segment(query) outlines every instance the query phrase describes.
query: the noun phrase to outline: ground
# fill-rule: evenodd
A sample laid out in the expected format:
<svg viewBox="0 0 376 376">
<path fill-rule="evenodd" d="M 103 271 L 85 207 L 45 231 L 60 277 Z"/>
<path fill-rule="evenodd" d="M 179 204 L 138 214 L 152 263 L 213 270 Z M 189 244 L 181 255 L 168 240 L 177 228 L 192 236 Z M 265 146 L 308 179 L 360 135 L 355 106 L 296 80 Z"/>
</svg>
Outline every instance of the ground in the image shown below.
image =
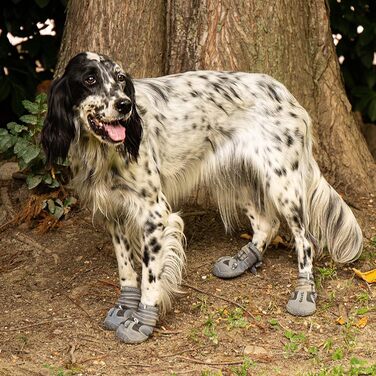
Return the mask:
<svg viewBox="0 0 376 376">
<path fill-rule="evenodd" d="M 375 269 L 374 244 L 367 240 L 364 254 L 354 265 L 337 266 L 326 256 L 315 261 L 315 273 L 319 295 L 317 312 L 312 317 L 298 318 L 290 315 L 284 310 L 297 273 L 296 258 L 291 247 L 280 244 L 269 249 L 262 267 L 256 275 L 247 273 L 237 279 L 225 281 L 211 276 L 212 263 L 220 256 L 233 253 L 247 242 L 240 235 L 248 231 L 246 227 L 240 228 L 231 235 L 225 234 L 217 212 L 210 210 L 197 210 L 189 207 L 184 210 L 187 241 L 187 265 L 182 295 L 176 299 L 173 310 L 159 322 L 158 329 L 150 340 L 138 345 L 128 345 L 118 342 L 113 333 L 102 329 L 102 320 L 117 298 L 117 269 L 110 239 L 98 223 L 93 227 L 90 214 L 84 209 L 77 210 L 56 229 L 42 235 L 25 225 L 5 225 L 12 215 L 21 210 L 29 194 L 21 183 L 9 180 L 1 182 L 0 231 L 0 316 L 0 375 L 175 375 L 338 375 L 353 374 L 376 374 L 375 321 L 374 287 L 355 277 L 351 267 L 363 270 Z M 366 213 L 368 218 L 365 234 L 368 239 L 376 235 L 376 219 L 375 200 L 371 196 L 360 199 L 355 214 Z M 343 319 L 343 326 L 336 322 L 341 315 Z"/>
</svg>

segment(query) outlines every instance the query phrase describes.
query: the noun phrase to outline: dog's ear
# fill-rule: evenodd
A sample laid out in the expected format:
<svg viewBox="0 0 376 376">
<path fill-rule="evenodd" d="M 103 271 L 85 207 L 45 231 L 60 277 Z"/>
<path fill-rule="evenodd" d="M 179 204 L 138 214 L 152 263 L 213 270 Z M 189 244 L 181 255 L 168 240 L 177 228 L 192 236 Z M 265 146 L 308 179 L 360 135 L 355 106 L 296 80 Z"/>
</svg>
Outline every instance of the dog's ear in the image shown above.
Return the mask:
<svg viewBox="0 0 376 376">
<path fill-rule="evenodd" d="M 54 81 L 50 89 L 48 99 L 48 109 L 41 135 L 41 142 L 47 158 L 47 162 L 51 165 L 59 159 L 64 160 L 67 156 L 71 142 L 72 142 L 75 136 L 75 127 L 73 119 L 73 106 L 71 96 L 66 77 L 63 77 Z"/>
<path fill-rule="evenodd" d="M 130 117 L 126 123 L 126 131 L 125 148 L 128 153 L 130 157 L 137 161 L 139 153 L 139 147 L 141 142 L 142 136 L 142 120 L 137 111 L 136 105 L 135 94 L 135 89 L 131 78 L 128 74 L 126 77 L 126 83 L 124 91 L 127 96 L 131 99 L 132 105 L 132 112 Z"/>
</svg>

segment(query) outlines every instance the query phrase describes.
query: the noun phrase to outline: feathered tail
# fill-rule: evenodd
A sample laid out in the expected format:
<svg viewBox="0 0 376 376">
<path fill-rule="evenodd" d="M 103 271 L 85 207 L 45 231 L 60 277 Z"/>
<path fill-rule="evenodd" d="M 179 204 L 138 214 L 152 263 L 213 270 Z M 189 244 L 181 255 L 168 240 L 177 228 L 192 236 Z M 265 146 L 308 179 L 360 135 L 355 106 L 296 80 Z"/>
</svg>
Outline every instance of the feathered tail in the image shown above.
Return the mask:
<svg viewBox="0 0 376 376">
<path fill-rule="evenodd" d="M 307 199 L 307 219 L 309 231 L 318 243 L 318 253 L 326 246 L 333 260 L 340 263 L 346 263 L 354 261 L 359 257 L 362 251 L 363 239 L 362 232 L 352 211 L 340 196 L 330 185 L 321 174 L 316 162 L 311 159 L 310 165 L 310 173 L 307 178 L 307 186 L 308 190 Z"/>
</svg>

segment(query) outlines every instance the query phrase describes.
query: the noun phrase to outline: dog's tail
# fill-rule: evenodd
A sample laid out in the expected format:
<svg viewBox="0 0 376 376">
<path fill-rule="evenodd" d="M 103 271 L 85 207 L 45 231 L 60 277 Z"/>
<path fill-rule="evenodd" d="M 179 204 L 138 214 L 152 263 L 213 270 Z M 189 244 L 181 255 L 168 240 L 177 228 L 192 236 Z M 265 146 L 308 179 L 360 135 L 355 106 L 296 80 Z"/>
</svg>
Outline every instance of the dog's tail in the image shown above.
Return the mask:
<svg viewBox="0 0 376 376">
<path fill-rule="evenodd" d="M 327 248 L 333 260 L 339 263 L 346 263 L 354 261 L 359 257 L 362 251 L 363 239 L 362 232 L 352 211 L 337 192 L 332 188 L 322 175 L 317 164 L 312 157 L 310 159 L 310 173 L 306 176 L 307 192 L 307 206 L 306 211 L 307 215 L 306 220 L 310 234 L 313 236 L 317 243 L 318 253 L 320 253 L 325 246 Z"/>
</svg>

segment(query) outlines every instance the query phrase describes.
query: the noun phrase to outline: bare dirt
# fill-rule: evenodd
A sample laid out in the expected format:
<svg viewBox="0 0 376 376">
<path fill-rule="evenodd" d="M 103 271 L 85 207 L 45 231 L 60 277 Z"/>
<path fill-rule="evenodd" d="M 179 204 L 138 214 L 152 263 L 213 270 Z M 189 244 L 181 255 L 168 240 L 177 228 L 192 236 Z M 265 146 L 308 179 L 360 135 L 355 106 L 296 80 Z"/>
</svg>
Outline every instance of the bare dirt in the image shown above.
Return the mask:
<svg viewBox="0 0 376 376">
<path fill-rule="evenodd" d="M 362 258 L 351 266 L 336 266 L 326 257 L 316 260 L 315 272 L 319 296 L 317 314 L 306 318 L 293 317 L 286 312 L 285 307 L 297 273 L 296 259 L 292 248 L 280 245 L 269 249 L 263 266 L 256 276 L 249 272 L 237 279 L 225 281 L 214 278 L 211 274 L 212 263 L 220 256 L 233 253 L 247 242 L 239 236 L 248 229 L 243 227 L 231 235 L 225 234 L 217 212 L 207 210 L 203 213 L 189 207 L 185 212 L 188 260 L 183 289 L 185 293 L 176 299 L 173 311 L 161 320 L 153 337 L 144 344 L 128 345 L 119 342 L 112 332 L 105 331 L 101 326 L 104 316 L 117 298 L 117 267 L 110 239 L 100 226 L 93 227 L 90 214 L 82 209 L 74 213 L 57 229 L 42 235 L 24 225 L 0 227 L 0 375 L 169 375 L 173 374 L 212 375 L 287 375 L 330 374 L 348 374 L 352 358 L 365 360 L 368 366 L 376 364 L 376 319 L 374 297 L 374 287 L 355 277 L 351 267 L 363 270 L 375 269 L 375 248 L 368 240 Z M 20 210 L 29 194 L 19 182 L 2 181 L 1 188 L 0 222 L 5 223 Z M 368 218 L 365 234 L 368 239 L 376 235 L 376 199 L 371 196 L 360 200 L 355 211 L 357 215 L 365 214 Z M 364 316 L 368 320 L 363 328 L 355 327 Z M 246 307 L 246 313 L 224 298 Z M 335 322 L 341 314 L 346 324 L 340 325 Z M 323 373 L 323 369 L 333 372 L 342 368 L 344 373 Z"/>
</svg>

